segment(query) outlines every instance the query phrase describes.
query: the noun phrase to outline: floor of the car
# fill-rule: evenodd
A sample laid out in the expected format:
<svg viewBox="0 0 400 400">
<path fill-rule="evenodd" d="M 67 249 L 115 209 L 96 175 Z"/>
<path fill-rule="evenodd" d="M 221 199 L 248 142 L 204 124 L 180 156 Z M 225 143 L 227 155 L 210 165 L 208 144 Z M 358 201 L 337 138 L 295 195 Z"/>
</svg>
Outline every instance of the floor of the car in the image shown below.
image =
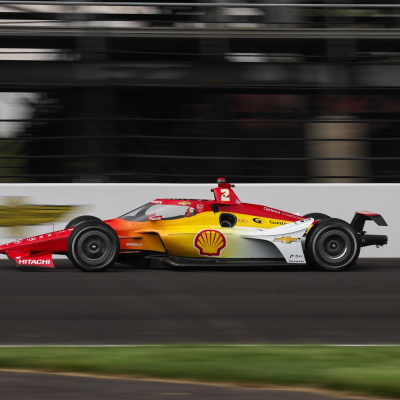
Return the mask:
<svg viewBox="0 0 400 400">
<path fill-rule="evenodd" d="M 258 266 L 277 265 L 286 264 L 286 262 L 283 258 L 281 259 L 276 258 L 272 259 L 258 259 L 254 258 L 232 259 L 199 258 L 173 257 L 167 257 L 163 258 L 159 258 L 156 260 L 166 266 L 173 267 L 194 267 L 209 266 L 224 267 L 247 266 Z"/>
</svg>

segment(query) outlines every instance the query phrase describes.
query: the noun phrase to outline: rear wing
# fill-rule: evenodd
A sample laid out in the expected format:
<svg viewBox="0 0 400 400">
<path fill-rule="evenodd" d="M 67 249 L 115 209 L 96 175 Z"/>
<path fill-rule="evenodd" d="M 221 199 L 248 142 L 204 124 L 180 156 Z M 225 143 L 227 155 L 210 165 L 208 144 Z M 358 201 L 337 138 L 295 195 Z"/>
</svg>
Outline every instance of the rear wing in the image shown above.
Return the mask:
<svg viewBox="0 0 400 400">
<path fill-rule="evenodd" d="M 378 226 L 387 226 L 387 224 L 383 217 L 379 214 L 368 211 L 356 211 L 352 221 L 351 224 L 356 230 L 358 233 L 362 232 L 364 227 L 365 221 L 370 220 L 374 221 Z"/>
<path fill-rule="evenodd" d="M 219 178 L 217 182 L 218 182 L 218 187 L 210 190 L 214 193 L 215 200 L 217 204 L 234 205 L 242 204 L 233 189 L 235 186 L 230 184 L 226 182 L 225 178 Z"/>
</svg>

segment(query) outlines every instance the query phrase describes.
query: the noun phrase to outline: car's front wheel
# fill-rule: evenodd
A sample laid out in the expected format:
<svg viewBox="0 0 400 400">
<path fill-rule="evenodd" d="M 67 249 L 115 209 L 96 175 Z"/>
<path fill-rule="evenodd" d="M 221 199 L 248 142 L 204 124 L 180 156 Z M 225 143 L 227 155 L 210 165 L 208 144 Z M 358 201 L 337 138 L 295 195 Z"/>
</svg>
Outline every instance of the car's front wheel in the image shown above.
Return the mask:
<svg viewBox="0 0 400 400">
<path fill-rule="evenodd" d="M 306 252 L 307 260 L 320 269 L 331 271 L 342 271 L 347 269 L 354 265 L 358 258 L 360 251 L 360 246 L 357 233 L 351 225 L 339 219 L 329 218 L 320 221 L 310 232 L 307 236 L 306 243 Z"/>
<path fill-rule="evenodd" d="M 116 232 L 108 225 L 102 222 L 92 221 L 80 223 L 71 233 L 68 240 L 68 258 L 72 261 L 75 266 L 83 271 L 90 272 L 98 272 L 103 271 L 109 268 L 115 263 L 119 253 L 119 241 Z"/>
<path fill-rule="evenodd" d="M 83 216 L 79 216 L 73 219 L 66 225 L 65 229 L 69 229 L 70 228 L 75 227 L 79 224 L 89 221 L 96 221 L 100 222 L 102 220 L 94 216 L 88 215 L 81 215 Z"/>
</svg>

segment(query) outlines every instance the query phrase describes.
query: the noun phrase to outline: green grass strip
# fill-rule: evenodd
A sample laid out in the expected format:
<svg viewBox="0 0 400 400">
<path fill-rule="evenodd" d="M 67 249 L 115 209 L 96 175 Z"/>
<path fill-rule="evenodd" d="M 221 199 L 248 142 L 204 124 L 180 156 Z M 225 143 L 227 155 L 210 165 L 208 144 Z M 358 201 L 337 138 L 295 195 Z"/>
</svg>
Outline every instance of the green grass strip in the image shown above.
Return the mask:
<svg viewBox="0 0 400 400">
<path fill-rule="evenodd" d="M 194 380 L 212 382 L 227 382 L 247 384 L 269 384 L 324 389 L 357 393 L 383 397 L 400 398 L 400 346 L 342 347 L 318 346 L 212 346 L 196 345 L 167 346 L 111 347 L 14 347 L 0 348 L 0 368 L 25 369 L 33 369 L 60 372 L 70 372 L 115 375 L 131 375 L 147 377 Z"/>
</svg>

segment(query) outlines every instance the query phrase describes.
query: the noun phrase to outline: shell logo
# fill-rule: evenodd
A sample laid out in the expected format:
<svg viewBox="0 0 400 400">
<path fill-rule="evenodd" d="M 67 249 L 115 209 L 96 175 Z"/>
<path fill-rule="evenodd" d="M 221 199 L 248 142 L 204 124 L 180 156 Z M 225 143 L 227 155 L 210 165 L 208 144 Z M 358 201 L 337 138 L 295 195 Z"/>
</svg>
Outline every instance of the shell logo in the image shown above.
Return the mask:
<svg viewBox="0 0 400 400">
<path fill-rule="evenodd" d="M 194 240 L 194 245 L 199 251 L 199 255 L 212 256 L 220 256 L 221 251 L 226 247 L 227 242 L 224 234 L 216 230 L 208 229 L 199 232 L 196 236 Z"/>
</svg>

